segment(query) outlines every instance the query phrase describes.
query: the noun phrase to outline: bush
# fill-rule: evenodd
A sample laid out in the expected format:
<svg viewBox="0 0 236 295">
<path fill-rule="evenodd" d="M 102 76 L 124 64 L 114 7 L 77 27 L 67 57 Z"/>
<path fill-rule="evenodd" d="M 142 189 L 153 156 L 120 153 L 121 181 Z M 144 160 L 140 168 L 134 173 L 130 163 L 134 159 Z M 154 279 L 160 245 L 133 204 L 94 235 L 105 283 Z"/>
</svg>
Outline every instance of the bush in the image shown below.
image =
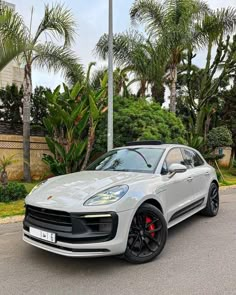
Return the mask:
<svg viewBox="0 0 236 295">
<path fill-rule="evenodd" d="M 235 168 L 236 170 L 236 160 L 233 160 L 232 167 L 233 168 Z"/>
<path fill-rule="evenodd" d="M 221 147 L 225 147 L 232 146 L 233 142 L 232 135 L 231 131 L 226 127 L 222 126 L 222 127 L 213 128 L 209 133 L 207 139 L 207 145 L 212 148 Z"/>
<path fill-rule="evenodd" d="M 143 99 L 136 100 L 133 98 L 114 97 L 114 146 L 117 147 L 126 145 L 129 141 L 146 140 L 160 140 L 166 143 L 177 143 L 184 144 L 186 143 L 185 139 L 186 131 L 180 119 L 173 114 L 166 110 L 161 108 L 160 104 L 154 103 L 150 103 Z M 102 153 L 106 151 L 107 139 L 107 113 L 105 113 L 97 127 L 96 134 L 95 145 L 94 149 L 96 153 Z"/>
<path fill-rule="evenodd" d="M 0 186 L 0 202 L 7 202 L 16 201 L 22 199 L 23 199 L 26 197 L 27 193 L 25 186 L 22 184 L 14 183 L 10 183 L 6 186 Z"/>
</svg>

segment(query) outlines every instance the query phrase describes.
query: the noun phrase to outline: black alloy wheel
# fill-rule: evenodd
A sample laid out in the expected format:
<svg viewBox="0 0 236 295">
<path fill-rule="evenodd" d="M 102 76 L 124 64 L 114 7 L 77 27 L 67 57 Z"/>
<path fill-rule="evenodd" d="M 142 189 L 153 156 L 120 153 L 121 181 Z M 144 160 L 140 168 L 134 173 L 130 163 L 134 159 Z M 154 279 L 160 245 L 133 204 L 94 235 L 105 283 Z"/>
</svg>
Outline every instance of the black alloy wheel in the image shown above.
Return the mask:
<svg viewBox="0 0 236 295">
<path fill-rule="evenodd" d="M 126 260 L 132 263 L 145 263 L 150 261 L 160 254 L 164 247 L 166 242 L 167 236 L 167 227 L 165 219 L 161 211 L 151 204 L 145 203 L 138 209 L 134 217 L 131 225 L 129 234 L 128 239 L 127 248 L 124 256 Z"/>
<path fill-rule="evenodd" d="M 212 183 L 209 190 L 208 199 L 206 207 L 203 211 L 202 209 L 202 214 L 206 216 L 213 217 L 217 215 L 219 210 L 219 188 L 217 184 L 216 183 Z"/>
</svg>

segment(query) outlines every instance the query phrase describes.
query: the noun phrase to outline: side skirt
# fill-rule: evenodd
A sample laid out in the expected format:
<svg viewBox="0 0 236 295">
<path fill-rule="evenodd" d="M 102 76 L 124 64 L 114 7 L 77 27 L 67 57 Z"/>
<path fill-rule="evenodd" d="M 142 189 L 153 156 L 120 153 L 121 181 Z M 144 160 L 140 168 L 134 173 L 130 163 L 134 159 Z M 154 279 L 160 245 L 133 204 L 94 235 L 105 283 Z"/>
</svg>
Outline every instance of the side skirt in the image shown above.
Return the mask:
<svg viewBox="0 0 236 295">
<path fill-rule="evenodd" d="M 206 198 L 203 198 L 185 207 L 174 213 L 172 217 L 170 218 L 169 222 L 170 222 L 182 216 L 199 207 L 201 207 L 201 206 L 203 203 L 205 199 Z"/>
</svg>

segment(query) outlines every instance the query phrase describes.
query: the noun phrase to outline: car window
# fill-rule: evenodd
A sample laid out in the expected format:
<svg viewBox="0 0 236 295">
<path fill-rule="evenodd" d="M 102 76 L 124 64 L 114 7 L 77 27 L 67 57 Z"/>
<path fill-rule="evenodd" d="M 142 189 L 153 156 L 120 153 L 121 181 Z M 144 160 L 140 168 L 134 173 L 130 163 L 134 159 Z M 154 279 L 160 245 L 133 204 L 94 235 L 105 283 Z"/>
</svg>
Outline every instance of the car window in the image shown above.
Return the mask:
<svg viewBox="0 0 236 295">
<path fill-rule="evenodd" d="M 170 165 L 173 164 L 180 164 L 184 165 L 185 164 L 183 156 L 181 151 L 180 148 L 173 148 L 168 154 L 163 165 L 161 173 L 162 174 L 164 175 L 168 173 Z"/>
<path fill-rule="evenodd" d="M 189 168 L 198 167 L 204 164 L 204 162 L 201 158 L 196 152 L 192 150 L 184 149 L 184 151 L 185 165 Z"/>
<path fill-rule="evenodd" d="M 184 161 L 187 168 L 190 169 L 194 167 L 194 163 L 193 156 L 194 156 L 191 150 L 184 149 L 183 151 L 184 155 Z"/>
<path fill-rule="evenodd" d="M 158 148 L 148 148 L 137 147 L 133 148 L 125 148 L 117 150 L 114 150 L 108 153 L 101 157 L 89 166 L 86 170 L 93 170 L 100 171 L 98 170 L 107 171 L 124 171 L 150 173 L 154 173 L 155 170 L 164 152 L 164 149 Z"/>
</svg>

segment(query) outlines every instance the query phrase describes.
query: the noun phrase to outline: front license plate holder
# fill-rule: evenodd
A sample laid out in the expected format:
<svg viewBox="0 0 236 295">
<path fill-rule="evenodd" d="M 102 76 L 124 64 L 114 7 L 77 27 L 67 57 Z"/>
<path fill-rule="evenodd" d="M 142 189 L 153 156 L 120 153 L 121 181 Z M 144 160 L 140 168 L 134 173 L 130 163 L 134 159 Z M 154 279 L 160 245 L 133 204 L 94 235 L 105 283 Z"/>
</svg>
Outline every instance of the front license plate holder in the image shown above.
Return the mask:
<svg viewBox="0 0 236 295">
<path fill-rule="evenodd" d="M 56 243 L 56 234 L 54 233 L 49 232 L 37 229 L 36 228 L 30 227 L 29 230 L 30 235 L 34 237 L 48 242 L 55 243 Z"/>
</svg>

